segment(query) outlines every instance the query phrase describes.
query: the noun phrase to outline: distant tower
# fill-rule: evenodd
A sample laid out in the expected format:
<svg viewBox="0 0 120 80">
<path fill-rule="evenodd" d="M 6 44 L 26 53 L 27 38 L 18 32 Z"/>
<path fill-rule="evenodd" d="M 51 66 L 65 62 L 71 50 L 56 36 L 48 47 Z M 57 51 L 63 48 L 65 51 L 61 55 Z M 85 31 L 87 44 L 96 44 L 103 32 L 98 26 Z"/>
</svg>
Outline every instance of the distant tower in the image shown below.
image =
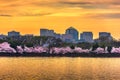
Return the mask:
<svg viewBox="0 0 120 80">
<path fill-rule="evenodd" d="M 78 41 L 78 32 L 75 28 L 71 27 L 70 27 L 66 30 L 66 34 L 68 34 L 72 35 L 73 39 L 76 41 Z"/>
</svg>

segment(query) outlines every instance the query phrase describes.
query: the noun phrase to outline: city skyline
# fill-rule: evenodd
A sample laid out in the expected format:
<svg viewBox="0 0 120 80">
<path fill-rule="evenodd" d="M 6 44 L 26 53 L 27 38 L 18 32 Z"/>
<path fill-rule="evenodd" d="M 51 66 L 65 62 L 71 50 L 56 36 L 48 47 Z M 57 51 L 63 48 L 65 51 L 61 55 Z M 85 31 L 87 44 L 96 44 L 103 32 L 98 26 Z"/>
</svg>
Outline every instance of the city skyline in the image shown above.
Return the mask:
<svg viewBox="0 0 120 80">
<path fill-rule="evenodd" d="M 89 31 L 84 31 L 80 32 L 72 26 L 68 27 L 70 28 L 67 28 L 63 34 L 61 32 L 61 34 L 57 32 L 52 29 L 42 28 L 39 30 L 39 35 L 37 35 L 38 36 L 54 36 L 55 37 L 56 36 L 60 38 L 60 36 L 65 35 L 69 35 L 67 36 L 72 35 L 73 37 L 72 38 L 77 40 L 77 39 L 81 40 L 79 39 L 83 39 L 83 34 L 85 36 L 89 36 L 87 37 L 95 39 L 102 37 L 102 36 L 106 37 L 111 36 L 112 39 L 113 38 L 115 37 L 113 36 L 112 35 L 110 32 L 98 32 L 98 37 L 96 38 L 94 38 L 94 36 L 93 32 Z M 15 36 L 27 36 L 25 35 L 31 36 L 37 36 L 36 35 L 32 34 L 28 33 L 24 34 L 21 34 L 21 32 L 13 30 L 6 33 L 8 34 L 4 35 L 6 34 L 0 34 L 2 37 L 2 35 L 5 36 L 3 35 L 8 36 L 10 37 Z M 75 29 L 75 35 L 74 32 L 71 32 L 72 29 L 74 31 Z M 77 30 L 77 35 L 76 33 Z M 76 38 L 73 38 L 74 37 Z"/>
<path fill-rule="evenodd" d="M 39 28 L 42 28 L 53 29 L 57 32 L 59 33 L 63 33 L 65 32 L 64 30 L 68 28 L 70 26 L 74 26 L 79 32 L 86 31 L 92 31 L 94 34 L 94 38 L 97 38 L 98 36 L 98 32 L 109 32 L 117 39 L 119 39 L 120 38 L 120 34 L 119 30 L 120 25 L 119 20 L 120 22 L 120 13 L 119 8 L 120 10 L 120 5 L 119 0 L 104 0 L 100 1 L 96 0 L 92 1 L 86 0 L 65 0 L 67 1 L 59 0 L 50 0 L 52 1 L 46 0 L 36 0 L 32 1 L 28 0 L 24 1 L 25 0 L 1 0 L 0 3 L 1 3 L 0 6 L 0 32 L 4 34 L 8 34 L 6 32 L 13 30 L 13 29 L 17 31 L 21 32 L 21 34 L 26 34 L 30 32 L 30 34 L 39 35 Z"/>
</svg>

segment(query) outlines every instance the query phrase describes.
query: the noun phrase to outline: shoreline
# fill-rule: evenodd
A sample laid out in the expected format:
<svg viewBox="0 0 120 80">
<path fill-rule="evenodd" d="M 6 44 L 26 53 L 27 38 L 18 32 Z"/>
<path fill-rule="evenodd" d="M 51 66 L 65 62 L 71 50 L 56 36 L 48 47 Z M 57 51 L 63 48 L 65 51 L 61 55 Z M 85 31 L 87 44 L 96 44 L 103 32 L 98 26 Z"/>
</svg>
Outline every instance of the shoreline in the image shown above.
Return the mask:
<svg viewBox="0 0 120 80">
<path fill-rule="evenodd" d="M 101 57 L 99 58 L 110 58 L 108 57 L 113 58 L 111 57 L 115 58 L 113 57 L 118 57 L 119 59 L 120 55 L 119 53 L 98 53 L 100 54 L 96 53 L 71 53 L 61 54 L 57 54 L 43 53 L 22 53 L 24 54 L 16 53 L 0 53 L 0 57 L 82 57 L 91 58 L 89 57 L 93 58 L 91 57 L 95 58 L 93 57 L 97 58 Z"/>
</svg>

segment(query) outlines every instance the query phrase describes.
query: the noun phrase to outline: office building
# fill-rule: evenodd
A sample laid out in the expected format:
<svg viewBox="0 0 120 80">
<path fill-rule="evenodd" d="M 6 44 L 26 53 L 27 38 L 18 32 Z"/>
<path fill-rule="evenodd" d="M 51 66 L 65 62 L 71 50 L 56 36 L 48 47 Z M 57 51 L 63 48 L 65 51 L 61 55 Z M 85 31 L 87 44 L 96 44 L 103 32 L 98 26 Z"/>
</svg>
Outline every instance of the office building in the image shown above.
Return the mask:
<svg viewBox="0 0 120 80">
<path fill-rule="evenodd" d="M 10 32 L 8 32 L 8 37 L 19 37 L 20 36 L 20 32 L 12 31 Z"/>
<path fill-rule="evenodd" d="M 111 34 L 107 32 L 99 32 L 99 38 L 102 37 L 111 37 Z"/>
<path fill-rule="evenodd" d="M 42 29 L 40 29 L 40 36 L 53 36 L 54 38 L 54 30 Z"/>
<path fill-rule="evenodd" d="M 61 38 L 62 37 L 61 39 L 65 42 L 73 42 L 73 36 L 70 34 L 62 34 Z"/>
<path fill-rule="evenodd" d="M 103 38 L 107 40 L 111 41 L 112 39 L 111 33 L 107 32 L 99 32 L 99 39 L 102 39 Z"/>
<path fill-rule="evenodd" d="M 54 33 L 54 36 L 57 40 L 58 38 L 61 39 L 61 34 Z"/>
<path fill-rule="evenodd" d="M 5 39 L 6 37 L 6 35 L 0 34 L 0 39 Z"/>
<path fill-rule="evenodd" d="M 80 34 L 80 41 L 82 42 L 86 42 L 93 43 L 94 42 L 93 37 L 93 33 L 91 32 L 84 32 Z"/>
<path fill-rule="evenodd" d="M 65 34 L 71 35 L 74 40 L 77 41 L 78 41 L 78 32 L 75 28 L 71 27 L 67 29 Z"/>
</svg>

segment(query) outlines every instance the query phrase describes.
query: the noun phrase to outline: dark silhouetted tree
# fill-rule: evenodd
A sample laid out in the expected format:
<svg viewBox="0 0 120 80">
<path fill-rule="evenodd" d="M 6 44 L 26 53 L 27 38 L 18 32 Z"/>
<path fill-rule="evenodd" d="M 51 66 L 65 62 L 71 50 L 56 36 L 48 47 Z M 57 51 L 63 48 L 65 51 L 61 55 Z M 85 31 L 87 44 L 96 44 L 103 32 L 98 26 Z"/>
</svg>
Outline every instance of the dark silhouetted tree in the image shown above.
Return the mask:
<svg viewBox="0 0 120 80">
<path fill-rule="evenodd" d="M 92 51 L 96 50 L 99 46 L 98 43 L 95 43 L 92 48 Z"/>
<path fill-rule="evenodd" d="M 107 50 L 110 54 L 111 53 L 112 47 L 113 46 L 108 46 Z"/>
<path fill-rule="evenodd" d="M 70 47 L 71 49 L 75 49 L 75 48 L 72 44 Z"/>
</svg>

